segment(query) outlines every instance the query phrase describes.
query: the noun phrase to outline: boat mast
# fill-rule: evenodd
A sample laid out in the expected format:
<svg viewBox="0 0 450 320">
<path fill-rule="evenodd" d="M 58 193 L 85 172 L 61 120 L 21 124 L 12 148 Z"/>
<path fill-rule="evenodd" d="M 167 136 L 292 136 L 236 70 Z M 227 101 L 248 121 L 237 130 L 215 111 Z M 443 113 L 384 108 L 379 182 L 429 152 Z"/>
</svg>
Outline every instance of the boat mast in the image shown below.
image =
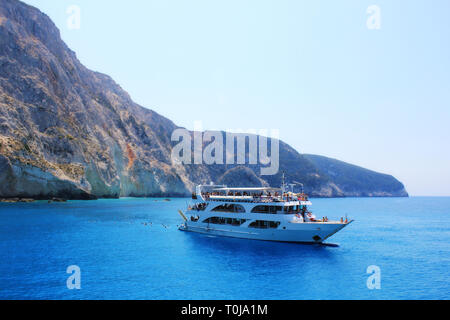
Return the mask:
<svg viewBox="0 0 450 320">
<path fill-rule="evenodd" d="M 286 191 L 285 177 L 285 173 L 283 170 L 282 179 L 282 183 L 281 187 L 283 196 L 282 194 L 283 198 Z"/>
</svg>

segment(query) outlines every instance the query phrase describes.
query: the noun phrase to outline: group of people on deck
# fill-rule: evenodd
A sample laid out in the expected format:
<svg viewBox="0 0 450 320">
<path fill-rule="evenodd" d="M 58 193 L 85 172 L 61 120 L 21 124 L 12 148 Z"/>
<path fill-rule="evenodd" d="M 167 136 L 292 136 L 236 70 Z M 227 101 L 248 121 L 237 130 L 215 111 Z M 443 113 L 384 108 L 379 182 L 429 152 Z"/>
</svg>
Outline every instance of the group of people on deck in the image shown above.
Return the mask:
<svg viewBox="0 0 450 320">
<path fill-rule="evenodd" d="M 221 192 L 202 192 L 203 199 L 210 200 L 210 196 L 216 196 L 239 197 L 252 197 L 254 201 L 260 201 L 264 200 L 264 202 L 273 201 L 278 202 L 283 201 L 281 202 L 288 201 L 286 202 L 295 201 L 308 201 L 307 196 L 303 194 L 284 193 L 274 192 L 275 193 L 267 192 L 268 193 L 261 192 L 257 193 L 239 192 L 234 192 L 230 191 L 225 193 Z M 196 199 L 197 197 L 193 195 L 193 199 Z"/>
</svg>

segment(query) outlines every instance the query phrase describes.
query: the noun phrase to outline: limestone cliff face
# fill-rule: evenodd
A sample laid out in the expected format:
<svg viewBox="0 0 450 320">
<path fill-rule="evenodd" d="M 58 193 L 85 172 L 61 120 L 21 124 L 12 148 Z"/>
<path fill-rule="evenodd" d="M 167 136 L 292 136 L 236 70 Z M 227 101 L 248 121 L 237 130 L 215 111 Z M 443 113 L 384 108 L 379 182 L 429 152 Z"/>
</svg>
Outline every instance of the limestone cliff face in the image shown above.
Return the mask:
<svg viewBox="0 0 450 320">
<path fill-rule="evenodd" d="M 233 169 L 237 166 L 174 165 L 171 160 L 172 143 L 169 138 L 177 126 L 167 119 L 134 103 L 126 92 L 108 76 L 87 69 L 78 60 L 74 52 L 69 49 L 61 39 L 59 31 L 50 19 L 37 9 L 16 0 L 0 0 L 0 197 L 14 197 L 88 199 L 99 197 L 189 195 L 195 184 L 223 181 L 279 186 L 282 174 L 266 177 L 257 176 L 259 166 L 250 166 L 246 169 Z M 306 191 L 315 196 L 343 196 L 347 193 L 333 181 L 333 177 L 325 173 L 311 161 L 287 145 L 280 143 L 280 172 L 286 171 L 288 179 L 300 181 L 305 184 Z M 397 194 L 383 189 L 386 195 Z"/>
<path fill-rule="evenodd" d="M 13 0 L 1 0 L 0 5 L 0 155 L 0 164 L 2 168 L 0 196 L 4 197 L 21 195 L 32 197 L 62 196 L 67 197 L 105 197 L 186 194 L 190 186 L 183 168 L 173 167 L 170 158 L 171 145 L 169 138 L 175 126 L 172 122 L 151 111 L 136 105 L 125 92 L 109 77 L 86 69 L 60 38 L 59 31 L 48 17 L 35 8 Z"/>
<path fill-rule="evenodd" d="M 229 187 L 241 187 L 244 185 L 247 187 L 269 187 L 269 184 L 264 180 L 256 175 L 252 169 L 243 166 L 239 166 L 228 170 L 218 179 L 217 183 L 221 185 L 226 185 Z"/>
</svg>

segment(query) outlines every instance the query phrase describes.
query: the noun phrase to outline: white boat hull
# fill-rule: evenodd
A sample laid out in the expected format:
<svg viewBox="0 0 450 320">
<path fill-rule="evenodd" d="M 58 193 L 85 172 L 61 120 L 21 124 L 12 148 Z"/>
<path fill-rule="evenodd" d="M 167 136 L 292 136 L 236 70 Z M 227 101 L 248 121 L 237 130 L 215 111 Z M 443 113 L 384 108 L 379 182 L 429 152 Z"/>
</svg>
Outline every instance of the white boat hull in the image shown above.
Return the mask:
<svg viewBox="0 0 450 320">
<path fill-rule="evenodd" d="M 322 243 L 330 237 L 350 224 L 352 221 L 345 223 L 293 223 L 285 229 L 281 228 L 275 229 L 270 229 L 244 228 L 240 226 L 218 225 L 187 221 L 179 230 L 219 236 L 248 239 L 259 240 L 285 242 L 310 243 Z"/>
</svg>

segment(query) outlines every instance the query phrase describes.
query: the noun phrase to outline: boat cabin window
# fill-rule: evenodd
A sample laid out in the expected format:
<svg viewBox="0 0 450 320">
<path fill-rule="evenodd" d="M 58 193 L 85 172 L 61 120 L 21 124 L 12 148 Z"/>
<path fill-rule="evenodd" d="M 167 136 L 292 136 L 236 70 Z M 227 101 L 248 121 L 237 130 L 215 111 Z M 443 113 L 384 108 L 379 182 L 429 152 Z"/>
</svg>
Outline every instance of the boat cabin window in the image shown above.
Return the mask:
<svg viewBox="0 0 450 320">
<path fill-rule="evenodd" d="M 280 206 L 273 206 L 261 205 L 253 208 L 251 212 L 254 213 L 259 213 L 272 214 L 276 214 L 278 211 L 282 211 L 282 207 Z"/>
<path fill-rule="evenodd" d="M 272 221 L 268 221 L 256 220 L 249 225 L 249 227 L 254 228 L 267 229 L 271 228 L 275 229 L 279 227 L 280 223 L 281 222 Z"/>
<path fill-rule="evenodd" d="M 283 211 L 284 211 L 285 214 L 290 214 L 299 213 L 300 211 L 300 206 L 285 206 Z"/>
<path fill-rule="evenodd" d="M 203 221 L 203 223 L 217 224 L 224 225 L 228 225 L 239 226 L 246 222 L 248 220 L 244 219 L 225 218 L 219 217 L 211 217 Z"/>
<path fill-rule="evenodd" d="M 216 207 L 211 211 L 218 212 L 230 212 L 241 213 L 245 213 L 245 210 L 243 206 L 238 204 L 225 204 Z"/>
<path fill-rule="evenodd" d="M 200 211 L 204 211 L 206 209 L 207 205 L 207 203 L 199 203 L 195 204 L 192 208 L 193 210 Z"/>
</svg>

